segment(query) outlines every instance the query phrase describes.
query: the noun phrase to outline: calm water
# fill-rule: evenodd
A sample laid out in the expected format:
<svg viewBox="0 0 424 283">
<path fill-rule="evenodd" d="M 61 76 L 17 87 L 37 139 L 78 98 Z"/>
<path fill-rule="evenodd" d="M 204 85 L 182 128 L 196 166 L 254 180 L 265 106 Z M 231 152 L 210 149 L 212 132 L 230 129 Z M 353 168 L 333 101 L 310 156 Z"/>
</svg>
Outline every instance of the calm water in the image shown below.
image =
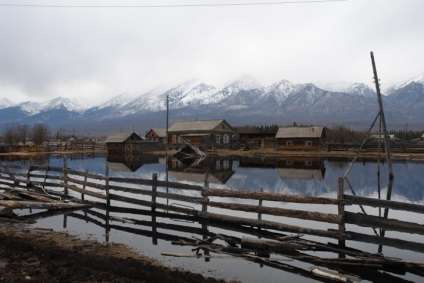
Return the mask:
<svg viewBox="0 0 424 283">
<path fill-rule="evenodd" d="M 105 174 L 108 167 L 110 176 L 130 177 L 151 179 L 153 174 L 157 173 L 159 179 L 202 185 L 206 171 L 209 175 L 210 188 L 229 188 L 250 191 L 262 190 L 266 192 L 337 198 L 338 178 L 343 177 L 349 165 L 350 160 L 306 159 L 247 159 L 209 158 L 202 161 L 189 160 L 182 162 L 171 160 L 167 163 L 164 158 L 154 157 L 144 157 L 139 160 L 124 163 L 101 156 L 100 157 L 67 159 L 65 164 L 73 169 L 100 174 Z M 190 254 L 192 246 L 183 247 L 172 245 L 170 241 L 160 239 L 156 241 L 151 236 L 152 227 L 143 227 L 111 221 L 112 225 L 116 224 L 117 229 L 112 228 L 107 236 L 104 228 L 76 217 L 61 215 L 40 220 L 34 225 L 38 227 L 49 227 L 59 230 L 65 230 L 85 238 L 91 238 L 103 242 L 117 242 L 127 244 L 143 253 L 160 260 L 169 266 L 180 267 L 214 277 L 245 282 L 318 282 L 312 279 L 255 263 L 229 257 L 213 258 L 208 261 L 201 258 L 178 258 L 161 256 L 162 252 Z M 424 204 L 424 162 L 397 160 L 393 163 L 395 177 L 391 199 L 411 203 Z M 354 164 L 348 178 L 356 195 L 378 198 L 377 161 L 361 160 Z M 382 252 L 386 256 L 401 258 L 412 261 L 424 262 L 423 253 L 383 246 Z M 424 220 L 421 214 L 390 210 L 388 217 L 424 225 Z M 320 229 L 337 229 L 337 225 L 284 218 L 285 223 Z M 53 156 L 48 159 L 38 160 L 9 161 L 18 164 L 48 164 L 52 166 L 63 166 L 64 162 L 63 158 Z M 420 243 L 424 242 L 424 236 L 413 234 L 386 232 L 386 236 Z M 378 252 L 379 245 L 348 241 L 346 246 L 374 253 Z M 388 179 L 387 172 L 387 164 L 381 164 L 381 197 L 386 197 Z M 303 210 L 337 213 L 337 207 L 301 205 Z M 160 222 L 197 228 L 201 228 L 200 223 L 189 223 L 163 218 Z M 241 237 L 243 233 L 212 227 L 207 228 L 212 232 Z M 373 235 L 372 229 L 347 224 L 347 230 Z M 184 232 L 168 231 L 164 229 L 158 229 L 159 233 L 190 238 L 195 235 Z M 423 278 L 410 274 L 398 277 L 419 283 Z M 150 216 L 122 215 L 118 216 L 149 221 Z M 365 207 L 367 214 L 378 215 L 382 212 L 373 207 Z M 338 241 L 310 236 L 304 238 L 324 242 L 337 242 Z M 283 203 L 283 208 L 299 208 L 299 204 Z M 345 209 L 352 212 L 361 212 L 359 206 L 350 206 Z M 310 265 L 302 263 L 289 263 L 307 269 Z M 273 216 L 264 216 L 263 220 L 275 220 Z M 230 213 L 235 216 L 245 216 L 249 214 L 237 215 L 237 211 Z M 349 188 L 345 186 L 346 194 L 352 194 Z M 264 201 L 264 206 L 273 205 Z M 243 200 L 247 204 L 258 204 Z M 123 226 L 130 229 L 118 229 Z M 316 256 L 325 256 L 315 252 Z"/>
</svg>

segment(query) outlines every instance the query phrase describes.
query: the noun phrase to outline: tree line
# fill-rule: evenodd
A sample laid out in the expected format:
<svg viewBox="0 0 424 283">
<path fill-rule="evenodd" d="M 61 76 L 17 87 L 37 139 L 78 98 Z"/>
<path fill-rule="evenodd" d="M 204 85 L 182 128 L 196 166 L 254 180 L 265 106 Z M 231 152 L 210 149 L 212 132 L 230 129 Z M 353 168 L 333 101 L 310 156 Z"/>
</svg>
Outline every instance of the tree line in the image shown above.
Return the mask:
<svg viewBox="0 0 424 283">
<path fill-rule="evenodd" d="M 26 145 L 30 141 L 36 145 L 41 145 L 44 141 L 48 141 L 50 137 L 50 129 L 47 125 L 40 123 L 36 123 L 31 126 L 27 124 L 19 124 L 14 123 L 10 124 L 7 124 L 4 129 L 2 135 L 2 140 L 6 145 L 10 145 L 19 144 Z"/>
</svg>

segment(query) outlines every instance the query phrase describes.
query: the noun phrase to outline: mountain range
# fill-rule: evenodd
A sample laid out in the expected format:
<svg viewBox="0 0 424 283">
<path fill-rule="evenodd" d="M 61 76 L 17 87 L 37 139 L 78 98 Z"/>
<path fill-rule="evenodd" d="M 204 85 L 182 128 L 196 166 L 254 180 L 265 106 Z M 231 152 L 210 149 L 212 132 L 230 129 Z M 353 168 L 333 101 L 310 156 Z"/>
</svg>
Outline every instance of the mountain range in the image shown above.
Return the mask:
<svg viewBox="0 0 424 283">
<path fill-rule="evenodd" d="M 301 124 L 309 124 L 329 126 L 343 125 L 353 129 L 368 129 L 378 112 L 377 97 L 373 89 L 362 83 L 356 83 L 326 86 L 318 86 L 311 83 L 295 84 L 287 80 L 281 80 L 269 86 L 260 86 L 254 79 L 247 77 L 229 84 L 221 89 L 198 80 L 191 80 L 164 91 L 156 90 L 134 97 L 127 94 L 121 94 L 97 106 L 87 107 L 81 100 L 60 97 L 44 102 L 26 102 L 15 104 L 6 98 L 0 99 L 0 129 L 10 123 L 30 124 L 37 123 L 47 124 L 54 132 L 60 128 L 75 132 L 94 135 L 107 135 L 112 132 L 134 130 L 142 134 L 151 128 L 158 127 L 165 128 L 166 121 L 167 97 L 169 102 L 169 125 L 178 120 L 226 119 L 231 125 L 263 125 L 267 124 L 290 125 L 294 123 Z M 382 98 L 387 125 L 389 129 L 403 129 L 406 125 L 410 129 L 424 129 L 424 74 L 413 79 L 398 84 L 385 90 Z"/>
</svg>

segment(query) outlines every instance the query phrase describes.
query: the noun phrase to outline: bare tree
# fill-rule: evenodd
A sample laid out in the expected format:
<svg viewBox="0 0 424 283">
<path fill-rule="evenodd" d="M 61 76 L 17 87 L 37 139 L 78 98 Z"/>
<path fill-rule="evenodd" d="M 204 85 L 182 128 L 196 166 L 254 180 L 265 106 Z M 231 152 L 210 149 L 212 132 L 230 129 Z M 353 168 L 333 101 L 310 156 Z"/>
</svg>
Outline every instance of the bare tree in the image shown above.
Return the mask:
<svg viewBox="0 0 424 283">
<path fill-rule="evenodd" d="M 49 139 L 50 131 L 50 130 L 47 125 L 41 124 L 34 124 L 32 128 L 32 140 L 36 145 L 40 145 L 45 141 Z"/>
<path fill-rule="evenodd" d="M 7 124 L 3 132 L 3 139 L 6 145 L 7 144 L 12 145 L 13 143 L 17 141 L 16 134 L 16 125 L 14 124 Z"/>
<path fill-rule="evenodd" d="M 18 142 L 22 142 L 23 145 L 25 145 L 29 136 L 30 132 L 30 129 L 29 125 L 25 124 L 18 124 L 16 127 L 16 138 Z"/>
</svg>

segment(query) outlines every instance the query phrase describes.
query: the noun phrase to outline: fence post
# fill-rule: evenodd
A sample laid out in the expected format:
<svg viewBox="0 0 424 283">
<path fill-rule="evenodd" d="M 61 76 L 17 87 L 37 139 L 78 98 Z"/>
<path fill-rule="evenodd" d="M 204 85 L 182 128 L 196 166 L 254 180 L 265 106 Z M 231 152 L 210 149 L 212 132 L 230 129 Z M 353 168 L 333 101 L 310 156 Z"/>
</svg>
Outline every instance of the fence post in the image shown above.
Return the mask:
<svg viewBox="0 0 424 283">
<path fill-rule="evenodd" d="M 337 197 L 340 202 L 339 201 L 338 208 L 338 213 L 340 217 L 341 215 L 342 220 L 340 224 L 338 225 L 339 231 L 339 246 L 341 247 L 345 247 L 345 242 L 344 237 L 345 231 L 344 212 L 344 204 L 341 202 L 344 198 L 344 182 L 343 178 L 338 178 L 338 192 Z M 343 253 L 339 253 L 339 257 L 341 258 L 345 258 L 345 254 Z"/>
<path fill-rule="evenodd" d="M 106 163 L 105 187 L 106 195 L 106 214 L 105 237 L 106 242 L 109 242 L 109 235 L 110 229 L 109 225 L 110 213 L 110 201 L 109 182 L 109 167 Z"/>
<path fill-rule="evenodd" d="M 205 193 L 206 191 L 209 187 L 209 174 L 210 173 L 206 172 L 204 178 L 204 183 L 202 193 L 203 200 L 202 205 L 202 212 L 207 212 L 208 200 L 208 199 Z M 203 239 L 207 239 L 209 234 L 208 230 L 208 226 L 203 221 L 202 225 Z M 205 262 L 209 262 L 210 260 L 210 258 L 209 257 L 205 257 Z M 209 255 L 209 251 L 208 250 L 204 250 L 204 254 L 207 255 Z"/>
<path fill-rule="evenodd" d="M 65 185 L 64 190 L 64 194 L 68 195 L 68 190 L 67 185 L 66 187 L 68 181 L 67 178 L 68 180 L 67 171 L 67 166 L 66 155 L 63 156 L 64 168 L 64 183 Z"/>
<path fill-rule="evenodd" d="M 87 181 L 87 178 L 88 170 L 85 171 L 86 175 L 85 174 L 84 179 L 83 190 L 85 190 Z M 84 193 L 81 193 L 81 200 L 84 201 Z M 106 186 L 106 190 L 107 190 L 106 192 L 108 196 L 108 186 Z"/>
<path fill-rule="evenodd" d="M 158 184 L 157 175 L 157 173 L 154 173 L 152 177 L 153 181 L 152 186 L 152 209 L 151 207 L 152 213 L 152 241 L 153 245 L 157 245 L 158 240 L 157 237 L 156 212 L 155 214 L 156 208 L 157 188 Z"/>
<path fill-rule="evenodd" d="M 32 170 L 31 165 L 28 166 L 27 177 L 27 188 L 31 187 L 30 186 L 30 180 L 31 168 Z"/>
</svg>

